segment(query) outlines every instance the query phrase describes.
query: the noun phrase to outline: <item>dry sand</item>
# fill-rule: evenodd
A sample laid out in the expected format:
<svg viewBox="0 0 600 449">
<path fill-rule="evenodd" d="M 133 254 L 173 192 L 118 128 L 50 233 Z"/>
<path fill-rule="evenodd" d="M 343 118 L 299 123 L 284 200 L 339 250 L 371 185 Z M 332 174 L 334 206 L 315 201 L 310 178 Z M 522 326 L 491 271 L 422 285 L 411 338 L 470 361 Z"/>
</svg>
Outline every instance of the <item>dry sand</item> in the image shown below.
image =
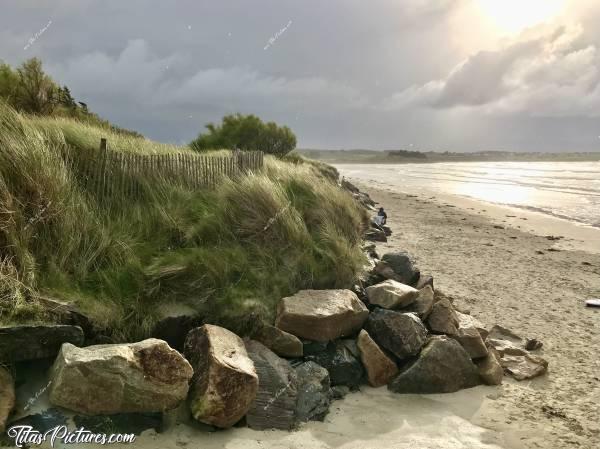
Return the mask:
<svg viewBox="0 0 600 449">
<path fill-rule="evenodd" d="M 451 206 L 448 198 L 431 198 L 430 194 L 413 197 L 403 193 L 378 190 L 371 185 L 362 187 L 386 208 L 394 233 L 387 244 L 378 244 L 379 253 L 395 249 L 406 249 L 415 256 L 422 271 L 434 275 L 436 287 L 453 297 L 458 305 L 488 325 L 501 324 L 526 337 L 536 337 L 544 343 L 542 354 L 550 361 L 549 374 L 533 381 L 519 382 L 508 379 L 502 387 L 481 387 L 446 395 L 393 395 L 385 389 L 366 388 L 334 403 L 324 423 L 310 422 L 295 432 L 272 431 L 258 432 L 243 427 L 210 433 L 197 427 L 180 424 L 161 434 L 147 430 L 131 447 L 166 449 L 186 448 L 271 449 L 279 448 L 330 449 L 381 449 L 386 448 L 441 449 L 600 448 L 600 310 L 584 308 L 584 299 L 600 296 L 600 254 L 573 250 L 548 251 L 565 245 L 524 231 L 536 228 L 522 211 L 512 213 L 480 203 L 455 201 Z M 541 219 L 544 233 L 565 235 L 567 227 L 576 237 L 566 245 L 582 248 L 586 239 L 563 223 L 556 225 Z M 500 222 L 506 229 L 496 228 Z"/>
</svg>

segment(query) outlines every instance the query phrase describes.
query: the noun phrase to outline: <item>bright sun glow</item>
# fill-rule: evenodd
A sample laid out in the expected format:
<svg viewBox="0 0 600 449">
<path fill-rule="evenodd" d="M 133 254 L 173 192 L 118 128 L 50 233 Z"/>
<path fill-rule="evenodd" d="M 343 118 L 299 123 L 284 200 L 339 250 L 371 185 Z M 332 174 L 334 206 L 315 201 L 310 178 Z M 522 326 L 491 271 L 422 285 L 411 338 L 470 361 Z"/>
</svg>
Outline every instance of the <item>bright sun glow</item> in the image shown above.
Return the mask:
<svg viewBox="0 0 600 449">
<path fill-rule="evenodd" d="M 550 21 L 560 14 L 564 8 L 567 0 L 477 0 L 483 14 L 491 20 L 499 29 L 502 33 L 518 33 L 526 28 L 534 26 L 544 22 Z"/>
</svg>

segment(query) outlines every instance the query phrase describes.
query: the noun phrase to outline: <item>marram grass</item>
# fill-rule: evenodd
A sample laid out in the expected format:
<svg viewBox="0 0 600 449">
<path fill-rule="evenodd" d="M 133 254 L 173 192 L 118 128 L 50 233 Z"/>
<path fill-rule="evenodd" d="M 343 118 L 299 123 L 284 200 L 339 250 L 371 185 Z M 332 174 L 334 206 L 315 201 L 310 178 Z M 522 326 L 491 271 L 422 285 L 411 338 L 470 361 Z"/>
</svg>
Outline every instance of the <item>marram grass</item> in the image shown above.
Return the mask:
<svg viewBox="0 0 600 449">
<path fill-rule="evenodd" d="M 366 220 L 365 211 L 333 181 L 335 169 L 294 156 L 281 160 L 266 156 L 264 170 L 220 183 L 215 190 L 194 190 L 160 179 L 143 184 L 144 194 L 137 198 L 112 197 L 102 202 L 77 181 L 77 174 L 62 161 L 65 152 L 76 158 L 97 147 L 100 137 L 106 137 L 112 150 L 153 154 L 190 149 L 112 133 L 67 119 L 28 118 L 0 104 L 0 324 L 51 321 L 36 299 L 41 295 L 73 302 L 100 327 L 119 341 L 147 338 L 163 310 L 173 303 L 193 308 L 209 322 L 221 324 L 240 332 L 258 318 L 271 321 L 279 298 L 305 288 L 332 288 L 349 287 L 364 264 L 360 244 Z"/>
</svg>

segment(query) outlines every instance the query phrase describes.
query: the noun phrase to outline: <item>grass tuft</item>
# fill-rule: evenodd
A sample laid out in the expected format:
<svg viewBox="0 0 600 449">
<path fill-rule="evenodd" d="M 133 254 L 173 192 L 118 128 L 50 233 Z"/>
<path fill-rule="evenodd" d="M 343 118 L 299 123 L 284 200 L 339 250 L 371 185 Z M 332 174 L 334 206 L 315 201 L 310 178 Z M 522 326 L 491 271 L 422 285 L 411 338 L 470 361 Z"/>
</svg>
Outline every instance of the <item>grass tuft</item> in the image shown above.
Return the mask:
<svg viewBox="0 0 600 449">
<path fill-rule="evenodd" d="M 67 119 L 28 118 L 0 104 L 0 324 L 49 320 L 35 298 L 40 294 L 72 302 L 99 327 L 118 341 L 137 340 L 149 336 L 163 309 L 180 304 L 192 308 L 206 320 L 242 333 L 259 319 L 272 320 L 278 299 L 304 288 L 350 287 L 364 263 L 360 245 L 367 218 L 363 209 L 337 185 L 335 170 L 305 159 L 289 156 L 282 160 L 266 156 L 264 170 L 232 180 L 223 180 L 215 190 L 193 190 L 163 179 L 143 183 L 144 194 L 138 199 L 113 197 L 101 202 L 79 182 L 75 167 L 65 164 L 63 157 L 84 158 L 105 136 L 113 150 L 151 154 L 189 149 L 122 135 Z"/>
</svg>

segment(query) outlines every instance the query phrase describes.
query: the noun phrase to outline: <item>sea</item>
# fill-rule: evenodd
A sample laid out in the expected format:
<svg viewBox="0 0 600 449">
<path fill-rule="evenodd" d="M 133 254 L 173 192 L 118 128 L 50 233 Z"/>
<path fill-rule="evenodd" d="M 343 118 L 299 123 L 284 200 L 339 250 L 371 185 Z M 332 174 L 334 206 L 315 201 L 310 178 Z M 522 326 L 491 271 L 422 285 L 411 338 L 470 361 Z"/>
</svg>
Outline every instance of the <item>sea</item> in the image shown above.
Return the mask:
<svg viewBox="0 0 600 449">
<path fill-rule="evenodd" d="M 401 191 L 411 191 L 420 190 L 425 192 L 457 195 L 496 204 L 519 208 L 552 216 L 594 227 L 600 228 L 600 162 L 461 162 L 456 163 L 398 164 L 336 164 L 342 175 L 359 180 L 376 182 L 381 186 L 387 185 Z"/>
</svg>

